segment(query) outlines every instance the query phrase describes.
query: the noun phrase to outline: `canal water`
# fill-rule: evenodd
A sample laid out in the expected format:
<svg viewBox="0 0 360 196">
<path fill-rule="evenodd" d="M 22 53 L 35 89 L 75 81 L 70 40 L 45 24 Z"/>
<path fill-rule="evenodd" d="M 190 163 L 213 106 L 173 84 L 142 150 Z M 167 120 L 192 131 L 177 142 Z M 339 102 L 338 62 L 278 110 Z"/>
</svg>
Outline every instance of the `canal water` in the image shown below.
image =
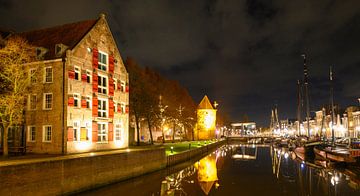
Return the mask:
<svg viewBox="0 0 360 196">
<path fill-rule="evenodd" d="M 129 180 L 81 193 L 81 195 L 172 195 L 270 195 L 344 195 L 348 196 L 355 195 L 360 196 L 360 177 L 350 171 L 341 168 L 332 169 L 313 164 L 303 162 L 296 159 L 296 155 L 285 149 L 273 148 L 272 146 L 249 144 L 239 144 L 226 145 L 219 148 L 201 159 L 186 163 L 176 167 L 169 168 L 133 179 Z"/>
</svg>

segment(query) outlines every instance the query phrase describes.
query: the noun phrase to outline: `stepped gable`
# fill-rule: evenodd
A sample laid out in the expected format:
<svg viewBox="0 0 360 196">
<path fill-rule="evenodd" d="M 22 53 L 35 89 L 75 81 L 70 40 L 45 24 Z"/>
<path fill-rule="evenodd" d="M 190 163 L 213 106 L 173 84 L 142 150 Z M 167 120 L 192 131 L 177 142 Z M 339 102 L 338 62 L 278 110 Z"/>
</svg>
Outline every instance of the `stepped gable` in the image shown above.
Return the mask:
<svg viewBox="0 0 360 196">
<path fill-rule="evenodd" d="M 47 28 L 35 30 L 20 33 L 16 34 L 26 39 L 32 45 L 39 47 L 43 47 L 49 50 L 48 51 L 45 56 L 45 60 L 59 58 L 55 56 L 55 44 L 63 44 L 67 46 L 71 49 L 77 45 L 82 39 L 92 28 L 96 23 L 99 20 L 97 19 L 93 20 L 89 20 L 73 23 Z"/>
<path fill-rule="evenodd" d="M 206 95 L 204 97 L 198 106 L 198 109 L 214 109 L 211 103 Z"/>
</svg>

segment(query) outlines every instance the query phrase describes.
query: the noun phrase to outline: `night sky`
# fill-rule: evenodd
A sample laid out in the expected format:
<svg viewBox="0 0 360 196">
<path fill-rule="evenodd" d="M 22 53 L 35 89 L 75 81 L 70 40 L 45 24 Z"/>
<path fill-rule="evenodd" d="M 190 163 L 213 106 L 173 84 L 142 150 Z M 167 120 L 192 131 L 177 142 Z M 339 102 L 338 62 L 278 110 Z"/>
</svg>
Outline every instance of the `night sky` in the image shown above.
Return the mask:
<svg viewBox="0 0 360 196">
<path fill-rule="evenodd" d="M 358 105 L 357 99 L 360 95 L 360 0 L 246 0 L 172 1 L 104 1 L 95 0 L 57 1 L 42 0 L 40 1 L 0 0 L 0 28 L 13 30 L 17 32 L 97 18 L 101 12 L 107 13 L 107 18 L 123 58 L 130 56 L 134 58 L 142 65 L 151 67 L 159 71 L 168 78 L 177 80 L 188 89 L 195 101 L 199 102 L 205 93 L 211 100 L 215 100 L 220 104 L 218 109 L 228 112 L 234 121 L 240 121 L 244 114 L 261 125 L 269 126 L 271 108 L 274 104 L 278 105 L 280 118 L 292 118 L 296 116 L 296 87 L 297 79 L 302 79 L 303 60 L 300 54 L 307 52 L 309 63 L 311 111 L 318 110 L 320 105 L 329 103 L 329 94 L 328 71 L 330 65 L 334 66 L 335 84 L 335 101 L 341 106 Z"/>
</svg>

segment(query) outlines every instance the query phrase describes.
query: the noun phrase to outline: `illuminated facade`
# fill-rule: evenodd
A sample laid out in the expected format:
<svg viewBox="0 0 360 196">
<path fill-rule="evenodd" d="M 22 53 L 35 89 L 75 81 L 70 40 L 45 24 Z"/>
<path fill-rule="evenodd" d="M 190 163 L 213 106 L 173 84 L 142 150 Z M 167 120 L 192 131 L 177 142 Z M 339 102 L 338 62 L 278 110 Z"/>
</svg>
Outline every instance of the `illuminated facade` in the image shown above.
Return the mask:
<svg viewBox="0 0 360 196">
<path fill-rule="evenodd" d="M 44 29 L 26 32 L 18 34 L 27 39 L 29 43 L 37 47 L 38 61 L 33 63 L 41 65 L 32 80 L 32 87 L 29 94 L 25 116 L 27 152 L 61 154 L 121 148 L 128 147 L 128 124 L 129 100 L 128 75 L 117 47 L 105 17 L 102 13 L 98 19 L 85 21 Z"/>
<path fill-rule="evenodd" d="M 201 102 L 200 103 L 197 110 L 197 122 L 195 126 L 195 139 L 200 140 L 211 139 L 215 138 L 216 120 L 216 114 L 217 110 L 215 109 L 214 109 L 207 96 L 205 95 Z"/>
</svg>

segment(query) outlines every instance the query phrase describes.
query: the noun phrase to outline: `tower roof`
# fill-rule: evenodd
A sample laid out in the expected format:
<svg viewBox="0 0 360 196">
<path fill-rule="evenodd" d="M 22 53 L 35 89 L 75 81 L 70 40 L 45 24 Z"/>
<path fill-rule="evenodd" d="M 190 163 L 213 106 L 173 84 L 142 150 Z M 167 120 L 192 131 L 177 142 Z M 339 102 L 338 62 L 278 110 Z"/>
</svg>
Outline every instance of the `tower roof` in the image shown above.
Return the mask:
<svg viewBox="0 0 360 196">
<path fill-rule="evenodd" d="M 198 106 L 198 109 L 214 109 L 211 103 L 206 95 L 204 97 Z"/>
</svg>

